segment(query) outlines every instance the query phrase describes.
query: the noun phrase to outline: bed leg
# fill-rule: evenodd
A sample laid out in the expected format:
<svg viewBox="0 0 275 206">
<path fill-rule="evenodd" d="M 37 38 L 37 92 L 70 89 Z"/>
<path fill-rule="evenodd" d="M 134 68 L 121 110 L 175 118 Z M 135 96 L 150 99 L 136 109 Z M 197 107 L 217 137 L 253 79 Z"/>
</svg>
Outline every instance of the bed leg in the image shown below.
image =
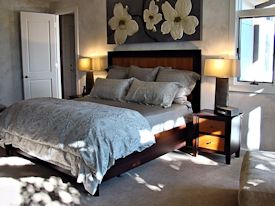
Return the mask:
<svg viewBox="0 0 275 206">
<path fill-rule="evenodd" d="M 12 156 L 13 154 L 13 148 L 11 144 L 6 145 L 5 143 L 4 147 L 5 145 L 6 155 L 7 156 Z"/>
<path fill-rule="evenodd" d="M 97 187 L 97 189 L 94 195 L 92 196 L 96 197 L 99 197 L 99 187 Z"/>
</svg>

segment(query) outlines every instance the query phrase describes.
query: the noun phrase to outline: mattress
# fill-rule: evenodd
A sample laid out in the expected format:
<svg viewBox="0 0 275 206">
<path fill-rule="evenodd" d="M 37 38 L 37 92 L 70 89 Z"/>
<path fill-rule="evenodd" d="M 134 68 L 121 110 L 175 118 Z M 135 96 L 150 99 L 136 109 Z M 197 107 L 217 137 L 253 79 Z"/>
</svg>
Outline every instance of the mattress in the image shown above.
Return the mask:
<svg viewBox="0 0 275 206">
<path fill-rule="evenodd" d="M 76 99 L 74 100 L 83 101 L 88 101 L 107 105 L 116 107 L 120 107 L 129 109 L 137 111 L 145 117 L 148 121 L 151 127 L 154 134 L 169 130 L 176 127 L 184 125 L 192 121 L 192 115 L 193 111 L 190 102 L 186 101 L 186 104 L 172 104 L 172 106 L 168 108 L 163 108 L 159 106 L 147 105 L 140 104 L 128 102 L 121 102 L 110 100 L 95 98 L 89 97 L 91 96 L 87 96 L 83 98 Z"/>
</svg>

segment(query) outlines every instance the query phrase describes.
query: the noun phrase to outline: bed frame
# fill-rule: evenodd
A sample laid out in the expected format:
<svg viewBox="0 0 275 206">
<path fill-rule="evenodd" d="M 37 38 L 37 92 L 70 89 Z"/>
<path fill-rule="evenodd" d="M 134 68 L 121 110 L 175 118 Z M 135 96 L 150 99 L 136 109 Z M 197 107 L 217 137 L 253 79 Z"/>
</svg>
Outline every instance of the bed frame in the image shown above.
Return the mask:
<svg viewBox="0 0 275 206">
<path fill-rule="evenodd" d="M 201 50 L 160 50 L 156 51 L 117 51 L 108 53 L 108 66 L 114 65 L 127 66 L 134 65 L 146 68 L 150 68 L 158 66 L 165 66 L 174 68 L 174 69 L 194 71 L 201 75 Z M 160 133 L 156 135 L 156 144 L 148 148 L 141 152 L 136 152 L 122 159 L 117 160 L 115 165 L 105 174 L 104 179 L 105 180 L 118 175 L 147 162 L 167 153 L 181 148 L 185 146 L 188 139 L 193 139 L 193 123 L 191 122 L 184 126 Z M 192 103 L 193 112 L 198 112 L 200 109 L 200 82 L 197 83 L 191 95 L 187 97 Z"/>
<path fill-rule="evenodd" d="M 142 67 L 168 66 L 177 69 L 194 71 L 201 75 L 201 50 L 159 50 L 157 51 L 116 51 L 108 53 L 108 66 L 115 65 L 125 66 L 136 65 Z M 109 169 L 105 175 L 103 181 L 119 175 L 127 171 L 145 163 L 167 153 L 181 148 L 185 146 L 187 141 L 193 138 L 193 123 L 191 122 L 186 125 L 169 130 L 155 135 L 157 143 L 141 152 L 135 152 L 128 156 L 117 160 L 114 166 Z M 200 109 L 200 82 L 197 83 L 192 93 L 188 98 L 192 103 L 193 112 L 198 112 Z M 10 146 L 6 146 L 7 155 L 10 155 L 15 149 Z M 53 167 L 69 175 L 71 171 L 65 171 L 62 169 L 55 166 Z M 16 152 L 25 155 L 21 150 L 16 149 Z M 48 165 L 54 166 L 48 163 L 46 164 Z"/>
</svg>

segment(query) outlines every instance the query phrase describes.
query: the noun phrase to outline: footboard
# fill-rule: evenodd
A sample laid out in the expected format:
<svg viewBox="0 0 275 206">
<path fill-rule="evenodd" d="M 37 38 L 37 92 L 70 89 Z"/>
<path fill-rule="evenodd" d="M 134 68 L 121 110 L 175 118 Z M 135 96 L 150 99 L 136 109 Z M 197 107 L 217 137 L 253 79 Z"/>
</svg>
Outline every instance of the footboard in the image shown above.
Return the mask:
<svg viewBox="0 0 275 206">
<path fill-rule="evenodd" d="M 127 171 L 145 163 L 158 157 L 162 155 L 175 150 L 180 149 L 186 145 L 187 141 L 192 139 L 193 135 L 193 123 L 188 123 L 186 127 L 181 127 L 175 128 L 171 130 L 160 133 L 156 135 L 156 144 L 148 148 L 141 152 L 136 152 L 124 158 L 117 160 L 114 166 L 110 168 L 104 176 L 104 180 L 106 180 L 119 175 Z"/>
</svg>

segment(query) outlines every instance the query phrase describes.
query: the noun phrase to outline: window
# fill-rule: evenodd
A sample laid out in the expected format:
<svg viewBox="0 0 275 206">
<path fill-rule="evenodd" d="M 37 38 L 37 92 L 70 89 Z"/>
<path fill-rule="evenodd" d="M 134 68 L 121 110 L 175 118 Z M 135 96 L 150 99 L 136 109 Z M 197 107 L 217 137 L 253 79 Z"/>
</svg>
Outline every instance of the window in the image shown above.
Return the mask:
<svg viewBox="0 0 275 206">
<path fill-rule="evenodd" d="M 231 35 L 235 35 L 235 43 L 237 50 L 237 54 L 240 61 L 240 76 L 232 80 L 230 84 L 230 90 L 233 91 L 249 92 L 264 93 L 270 93 L 275 94 L 275 63 L 274 59 L 275 47 L 275 8 L 270 2 L 257 5 L 250 3 L 257 1 L 246 0 L 240 1 L 236 0 L 236 3 L 234 7 L 236 14 L 234 31 L 230 31 Z M 270 8 L 266 8 L 267 5 Z"/>
<path fill-rule="evenodd" d="M 239 28 L 239 47 L 240 69 L 240 76 L 237 81 L 246 82 L 251 82 L 252 84 L 265 83 L 274 83 L 274 39 L 275 17 L 240 17 Z"/>
</svg>

